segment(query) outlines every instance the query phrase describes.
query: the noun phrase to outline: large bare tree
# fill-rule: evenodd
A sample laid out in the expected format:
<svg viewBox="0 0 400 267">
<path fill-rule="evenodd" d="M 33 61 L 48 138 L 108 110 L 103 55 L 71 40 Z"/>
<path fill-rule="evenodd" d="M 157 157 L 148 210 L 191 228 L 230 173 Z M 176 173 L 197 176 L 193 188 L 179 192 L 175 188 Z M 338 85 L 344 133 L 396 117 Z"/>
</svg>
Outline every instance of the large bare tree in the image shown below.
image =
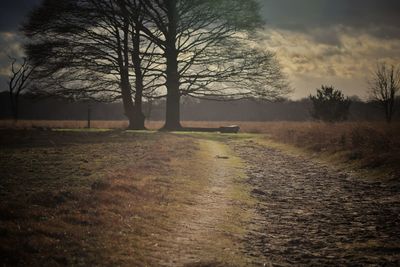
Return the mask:
<svg viewBox="0 0 400 267">
<path fill-rule="evenodd" d="M 166 97 L 166 116 L 165 129 L 180 129 L 180 98 L 185 95 L 205 98 L 234 99 L 255 97 L 259 98 L 274 99 L 288 92 L 288 86 L 273 53 L 257 50 L 251 39 L 251 31 L 261 25 L 256 0 L 69 0 L 63 1 L 45 0 L 41 8 L 32 15 L 24 31 L 32 41 L 27 47 L 28 54 L 44 62 L 36 73 L 40 77 L 49 84 L 46 88 L 59 88 L 58 92 L 76 97 L 93 97 L 99 99 L 110 99 L 122 98 L 126 115 L 130 121 L 131 128 L 140 128 L 144 127 L 141 103 L 143 97 Z M 132 93 L 135 92 L 134 103 Z"/>
<path fill-rule="evenodd" d="M 371 100 L 379 104 L 385 113 L 385 118 L 388 123 L 390 123 L 392 119 L 393 115 L 395 111 L 395 105 L 396 97 L 400 90 L 400 70 L 399 66 L 389 65 L 386 63 L 381 63 L 377 65 L 377 66 L 370 81 L 370 96 Z"/>
<path fill-rule="evenodd" d="M 143 6 L 144 20 L 142 24 L 142 31 L 149 40 L 157 45 L 162 52 L 165 62 L 164 74 L 166 91 L 166 116 L 165 129 L 180 129 L 180 98 L 184 95 L 207 98 L 216 98 L 235 99 L 247 97 L 255 97 L 272 99 L 288 92 L 288 86 L 276 60 L 274 54 L 257 50 L 254 43 L 250 42 L 250 33 L 263 24 L 258 13 L 259 8 L 256 0 L 243 1 L 239 0 L 137 0 L 141 2 Z M 124 0 L 128 4 L 136 0 Z"/>
<path fill-rule="evenodd" d="M 140 14 L 135 13 L 135 17 L 128 16 L 125 6 L 118 0 L 68 0 L 64 1 L 46 0 L 41 7 L 34 11 L 24 29 L 25 34 L 30 38 L 30 42 L 26 47 L 27 52 L 33 60 L 42 62 L 34 73 L 41 83 L 36 87 L 45 88 L 48 93 L 75 98 L 90 98 L 105 101 L 113 101 L 117 99 L 122 99 L 125 115 L 129 118 L 129 129 L 144 129 L 144 116 L 142 110 L 142 98 L 146 88 L 150 94 L 155 81 L 150 70 L 153 64 L 149 52 L 154 48 L 150 42 L 141 42 L 140 32 L 135 25 L 135 20 L 141 20 Z"/>
</svg>

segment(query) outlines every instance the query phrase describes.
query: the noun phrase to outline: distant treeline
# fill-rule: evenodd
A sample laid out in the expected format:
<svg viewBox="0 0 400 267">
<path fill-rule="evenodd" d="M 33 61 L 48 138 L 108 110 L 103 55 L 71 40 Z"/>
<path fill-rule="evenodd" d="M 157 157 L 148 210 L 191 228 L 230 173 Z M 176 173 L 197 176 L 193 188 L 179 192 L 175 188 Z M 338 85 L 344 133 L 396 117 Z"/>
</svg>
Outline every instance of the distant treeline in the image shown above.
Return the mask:
<svg viewBox="0 0 400 267">
<path fill-rule="evenodd" d="M 236 121 L 299 121 L 312 120 L 310 113 L 311 103 L 309 99 L 304 99 L 296 101 L 289 100 L 278 102 L 270 102 L 246 100 L 242 100 L 230 102 L 203 100 L 185 98 L 181 108 L 182 120 Z M 121 103 L 101 103 L 92 101 L 88 102 L 81 101 L 73 102 L 64 99 L 54 98 L 32 98 L 21 96 L 20 101 L 20 119 L 45 120 L 86 120 L 88 116 L 88 110 L 90 106 L 90 115 L 92 120 L 123 120 L 127 119 L 123 115 L 123 108 Z M 367 103 L 357 99 L 353 99 L 350 109 L 349 120 L 383 120 L 384 116 L 382 111 L 375 103 Z M 144 112 L 147 118 L 151 120 L 164 120 L 165 108 L 165 101 L 160 101 L 162 100 L 144 104 Z M 0 93 L 0 118 L 5 119 L 12 118 L 11 106 L 8 93 Z M 396 105 L 396 112 L 393 120 L 400 120 L 400 100 L 398 99 Z"/>
</svg>

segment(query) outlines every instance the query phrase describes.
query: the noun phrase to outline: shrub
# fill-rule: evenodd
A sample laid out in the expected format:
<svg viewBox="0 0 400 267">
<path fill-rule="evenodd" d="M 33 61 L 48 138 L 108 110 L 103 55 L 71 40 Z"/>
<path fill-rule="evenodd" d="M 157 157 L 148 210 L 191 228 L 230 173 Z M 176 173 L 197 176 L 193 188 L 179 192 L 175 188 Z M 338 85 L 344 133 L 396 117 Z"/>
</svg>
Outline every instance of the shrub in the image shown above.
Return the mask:
<svg viewBox="0 0 400 267">
<path fill-rule="evenodd" d="M 340 90 L 335 89 L 331 86 L 322 86 L 321 89 L 317 89 L 317 92 L 316 96 L 310 95 L 310 99 L 313 105 L 313 110 L 311 114 L 313 118 L 324 121 L 329 122 L 343 121 L 347 119 L 351 102 L 348 97 L 345 98 L 343 94 Z"/>
</svg>

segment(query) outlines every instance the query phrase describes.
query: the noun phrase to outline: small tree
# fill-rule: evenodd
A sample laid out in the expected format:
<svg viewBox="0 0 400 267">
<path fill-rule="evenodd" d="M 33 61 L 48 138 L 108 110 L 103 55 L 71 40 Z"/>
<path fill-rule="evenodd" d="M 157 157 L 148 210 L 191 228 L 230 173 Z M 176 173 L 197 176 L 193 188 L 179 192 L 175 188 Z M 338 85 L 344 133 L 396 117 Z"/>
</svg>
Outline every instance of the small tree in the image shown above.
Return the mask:
<svg viewBox="0 0 400 267">
<path fill-rule="evenodd" d="M 347 119 L 351 102 L 349 98 L 344 96 L 340 90 L 335 89 L 331 86 L 326 86 L 322 85 L 321 89 L 317 89 L 317 95 L 310 95 L 310 100 L 312 101 L 313 107 L 311 114 L 313 118 L 329 122 L 343 121 Z"/>
<path fill-rule="evenodd" d="M 32 65 L 30 65 L 26 58 L 22 58 L 22 63 L 18 64 L 16 59 L 10 57 L 12 61 L 11 66 L 11 74 L 8 83 L 10 99 L 12 112 L 13 114 L 14 120 L 18 121 L 19 109 L 19 97 L 22 92 L 26 90 L 29 84 L 29 80 L 34 68 Z"/>
<path fill-rule="evenodd" d="M 400 90 L 400 68 L 393 65 L 388 66 L 386 63 L 380 63 L 373 74 L 373 78 L 369 81 L 370 85 L 370 97 L 372 101 L 378 103 L 385 113 L 386 122 L 390 123 L 392 119 L 393 115 L 395 111 L 395 104 L 396 96 Z"/>
</svg>

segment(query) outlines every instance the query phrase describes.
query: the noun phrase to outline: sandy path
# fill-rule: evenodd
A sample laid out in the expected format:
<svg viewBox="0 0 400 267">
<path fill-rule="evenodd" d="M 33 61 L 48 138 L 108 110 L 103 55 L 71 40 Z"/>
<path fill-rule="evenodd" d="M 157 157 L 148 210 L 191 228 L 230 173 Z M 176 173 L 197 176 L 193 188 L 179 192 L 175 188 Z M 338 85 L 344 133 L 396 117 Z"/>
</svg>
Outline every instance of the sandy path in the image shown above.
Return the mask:
<svg viewBox="0 0 400 267">
<path fill-rule="evenodd" d="M 259 145 L 252 141 L 229 143 L 236 153 L 247 162 L 247 175 L 253 188 L 252 195 L 258 199 L 257 212 L 261 218 L 252 222 L 257 229 L 247 236 L 247 253 L 256 256 L 260 263 L 266 262 L 268 266 L 400 266 L 400 202 L 399 185 L 392 184 L 370 183 L 311 161 L 307 157 L 289 155 L 271 148 Z"/>
<path fill-rule="evenodd" d="M 188 166 L 177 170 L 177 175 L 181 176 L 182 181 L 188 184 L 187 190 L 191 190 L 191 196 L 187 203 L 176 209 L 180 209 L 175 227 L 168 235 L 163 237 L 154 256 L 158 265 L 169 266 L 249 266 L 250 257 L 243 253 L 244 249 L 242 240 L 244 237 L 243 226 L 247 225 L 252 211 L 246 198 L 249 194 L 242 180 L 244 176 L 239 160 L 232 156 L 227 146 L 219 142 L 207 140 L 198 140 L 200 144 L 200 149 L 195 161 Z"/>
</svg>

